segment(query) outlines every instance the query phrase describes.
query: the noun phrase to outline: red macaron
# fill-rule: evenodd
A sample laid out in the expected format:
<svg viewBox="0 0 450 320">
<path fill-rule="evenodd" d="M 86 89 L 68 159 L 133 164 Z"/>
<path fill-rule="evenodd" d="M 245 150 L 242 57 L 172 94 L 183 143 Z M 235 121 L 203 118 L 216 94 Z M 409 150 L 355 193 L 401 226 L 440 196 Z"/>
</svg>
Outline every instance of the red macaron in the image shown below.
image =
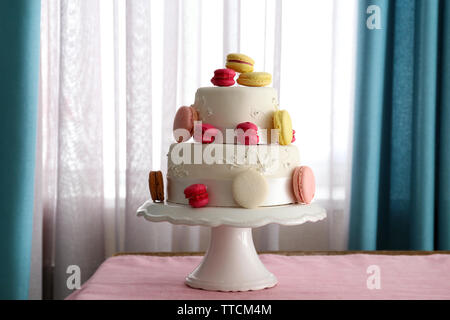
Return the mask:
<svg viewBox="0 0 450 320">
<path fill-rule="evenodd" d="M 236 72 L 234 70 L 230 69 L 219 69 L 214 72 L 214 76 L 211 80 L 212 83 L 216 86 L 222 87 L 226 87 L 233 86 L 235 83 L 234 77 L 236 76 Z"/>
<path fill-rule="evenodd" d="M 256 145 L 259 143 L 258 128 L 254 123 L 248 122 L 243 122 L 245 123 L 241 123 L 236 127 L 237 133 L 237 142 L 238 144 L 249 145 Z"/>
<path fill-rule="evenodd" d="M 206 186 L 202 184 L 194 184 L 185 189 L 184 192 L 186 198 L 189 199 L 189 204 L 194 208 L 200 208 L 206 206 L 209 202 L 209 195 L 208 195 Z"/>
<path fill-rule="evenodd" d="M 213 126 L 209 124 L 203 124 L 202 122 L 201 129 L 201 137 L 200 134 L 200 130 L 196 129 L 194 129 L 194 140 L 197 142 L 204 144 L 209 144 L 214 142 L 216 137 L 219 132 L 219 130 Z"/>
</svg>

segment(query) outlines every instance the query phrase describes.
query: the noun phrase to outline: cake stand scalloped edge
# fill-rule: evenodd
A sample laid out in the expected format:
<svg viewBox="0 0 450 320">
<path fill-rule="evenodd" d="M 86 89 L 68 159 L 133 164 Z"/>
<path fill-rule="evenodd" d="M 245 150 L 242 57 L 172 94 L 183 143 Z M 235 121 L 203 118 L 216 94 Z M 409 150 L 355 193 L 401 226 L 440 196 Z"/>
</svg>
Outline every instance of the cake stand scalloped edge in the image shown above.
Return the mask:
<svg viewBox="0 0 450 320">
<path fill-rule="evenodd" d="M 290 226 L 302 224 L 308 222 L 316 222 L 325 219 L 327 215 L 326 210 L 316 204 L 304 205 L 291 205 L 251 209 L 216 207 L 206 207 L 199 209 L 194 209 L 186 205 L 182 205 L 165 203 L 155 203 L 148 201 L 137 210 L 137 215 L 143 217 L 147 220 L 153 222 L 169 222 L 173 224 L 194 226 L 199 225 L 213 227 L 217 227 L 223 225 L 242 228 L 258 228 L 273 223 L 286 226 Z M 288 214 L 286 214 L 286 210 L 289 210 Z"/>
</svg>

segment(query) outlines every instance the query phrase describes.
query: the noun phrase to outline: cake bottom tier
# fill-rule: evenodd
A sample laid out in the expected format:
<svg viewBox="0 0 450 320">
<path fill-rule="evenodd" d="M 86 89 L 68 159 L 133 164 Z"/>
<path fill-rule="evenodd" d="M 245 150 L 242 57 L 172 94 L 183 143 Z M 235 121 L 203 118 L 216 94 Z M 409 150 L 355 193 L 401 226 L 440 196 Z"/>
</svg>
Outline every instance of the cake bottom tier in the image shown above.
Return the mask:
<svg viewBox="0 0 450 320">
<path fill-rule="evenodd" d="M 167 181 L 168 202 L 179 204 L 188 204 L 188 199 L 185 199 L 184 194 L 184 190 L 192 184 L 203 184 L 207 187 L 209 198 L 209 202 L 208 206 L 219 207 L 241 207 L 233 200 L 232 189 L 233 179 L 221 179 L 191 178 L 187 177 L 179 178 L 169 177 Z M 262 207 L 284 205 L 295 203 L 295 198 L 292 189 L 292 177 L 278 177 L 276 178 L 267 178 L 268 188 L 268 195 L 263 204 Z"/>
</svg>

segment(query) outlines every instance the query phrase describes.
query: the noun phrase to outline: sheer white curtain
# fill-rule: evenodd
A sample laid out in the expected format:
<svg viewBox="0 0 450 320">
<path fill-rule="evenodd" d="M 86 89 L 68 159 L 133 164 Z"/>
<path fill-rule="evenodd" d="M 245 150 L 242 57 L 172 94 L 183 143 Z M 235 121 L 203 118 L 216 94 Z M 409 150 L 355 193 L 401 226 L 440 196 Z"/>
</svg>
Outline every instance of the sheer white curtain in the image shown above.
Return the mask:
<svg viewBox="0 0 450 320">
<path fill-rule="evenodd" d="M 317 200 L 328 209 L 329 217 L 326 221 L 295 227 L 267 226 L 253 231 L 258 250 L 342 250 L 346 248 L 348 185 L 350 173 L 355 24 L 355 1 L 343 0 L 264 0 L 42 0 L 41 99 L 41 114 L 42 128 L 40 146 L 43 164 L 38 166 L 37 176 L 42 186 L 40 191 L 41 201 L 36 205 L 32 279 L 39 276 L 43 260 L 44 296 L 62 299 L 70 293 L 66 285 L 68 265 L 78 265 L 81 270 L 82 282 L 86 281 L 104 259 L 119 251 L 198 251 L 207 249 L 209 234 L 206 228 L 145 222 L 135 216 L 136 209 L 149 197 L 147 175 L 151 169 L 166 170 L 166 151 L 172 140 L 172 120 L 178 106 L 192 104 L 197 87 L 209 86 L 213 71 L 223 66 L 227 52 L 243 52 L 256 59 L 256 69 L 273 73 L 274 87 L 279 90 L 281 107 L 292 114 L 302 161 L 315 169 L 318 185 Z M 40 298 L 41 283 L 32 281 L 30 297 Z"/>
</svg>

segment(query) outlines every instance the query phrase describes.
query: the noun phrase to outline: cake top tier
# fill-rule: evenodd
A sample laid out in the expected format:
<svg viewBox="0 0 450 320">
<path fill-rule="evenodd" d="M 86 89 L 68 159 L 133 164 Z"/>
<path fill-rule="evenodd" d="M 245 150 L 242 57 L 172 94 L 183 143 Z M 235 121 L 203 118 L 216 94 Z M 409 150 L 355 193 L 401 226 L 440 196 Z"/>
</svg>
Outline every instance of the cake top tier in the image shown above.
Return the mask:
<svg viewBox="0 0 450 320">
<path fill-rule="evenodd" d="M 238 124 L 245 122 L 251 122 L 258 126 L 259 129 L 265 129 L 269 131 L 273 128 L 273 114 L 278 108 L 278 102 L 277 93 L 274 88 L 266 87 L 209 87 L 205 88 L 201 88 L 196 92 L 195 102 L 193 106 L 198 113 L 199 120 L 212 125 L 222 132 L 225 138 L 226 129 L 234 130 Z M 266 143 L 266 141 L 261 141 L 261 143 Z"/>
<path fill-rule="evenodd" d="M 226 68 L 216 70 L 211 81 L 216 87 L 207 87 L 198 89 L 195 99 L 195 103 L 191 106 L 183 106 L 178 110 L 174 120 L 173 130 L 175 139 L 178 143 L 187 141 L 193 136 L 195 141 L 207 144 L 212 143 L 226 143 L 251 145 L 273 143 L 278 143 L 282 145 L 288 145 L 295 141 L 291 118 L 286 110 L 279 110 L 277 91 L 273 88 L 267 87 L 272 81 L 272 75 L 266 72 L 253 72 L 254 59 L 242 54 L 230 54 L 227 58 Z M 240 73 L 237 83 L 243 87 L 235 86 L 236 73 Z"/>
</svg>

